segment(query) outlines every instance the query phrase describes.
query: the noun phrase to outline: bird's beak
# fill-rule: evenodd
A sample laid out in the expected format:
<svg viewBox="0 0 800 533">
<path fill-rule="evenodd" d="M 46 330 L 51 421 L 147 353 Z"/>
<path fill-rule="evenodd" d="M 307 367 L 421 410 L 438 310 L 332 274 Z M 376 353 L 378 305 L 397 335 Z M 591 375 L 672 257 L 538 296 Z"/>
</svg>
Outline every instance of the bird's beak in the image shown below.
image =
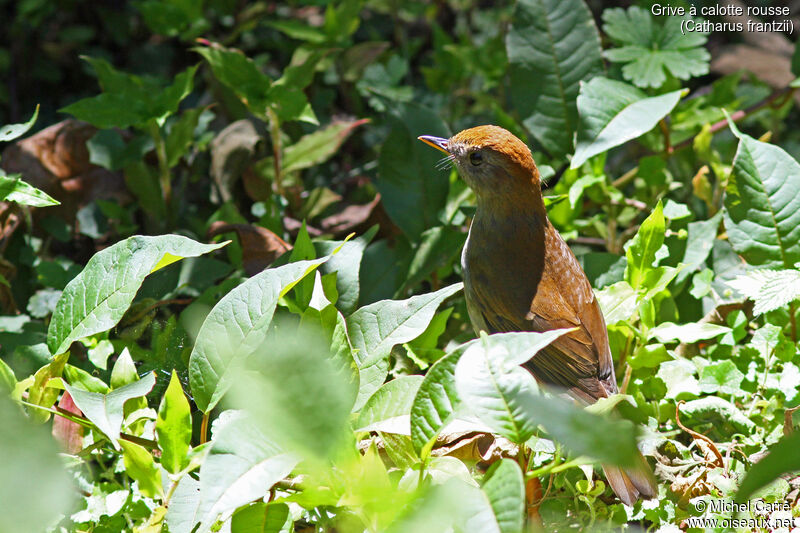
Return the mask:
<svg viewBox="0 0 800 533">
<path fill-rule="evenodd" d="M 431 136 L 424 135 L 417 138 L 427 144 L 439 150 L 448 154 L 450 153 L 448 149 L 448 139 Z"/>
</svg>

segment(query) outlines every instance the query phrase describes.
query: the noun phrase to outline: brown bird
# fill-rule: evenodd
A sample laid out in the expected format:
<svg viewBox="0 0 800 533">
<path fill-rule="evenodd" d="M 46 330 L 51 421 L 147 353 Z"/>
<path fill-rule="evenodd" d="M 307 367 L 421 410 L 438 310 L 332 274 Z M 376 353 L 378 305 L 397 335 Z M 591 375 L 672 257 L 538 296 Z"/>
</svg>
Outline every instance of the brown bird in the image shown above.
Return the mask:
<svg viewBox="0 0 800 533">
<path fill-rule="evenodd" d="M 474 330 L 487 332 L 542 331 L 564 328 L 575 328 L 556 340 L 524 365 L 541 382 L 562 387 L 583 403 L 591 403 L 618 392 L 605 321 L 588 279 L 574 255 L 547 217 L 541 191 L 539 173 L 528 146 L 504 128 L 488 125 L 464 130 L 449 139 L 421 135 L 420 140 L 446 153 L 455 164 L 460 175 L 476 194 L 477 208 L 462 255 L 466 302 Z M 652 498 L 657 494 L 653 474 L 641 456 L 636 467 L 623 470 L 614 466 L 603 466 L 604 471 L 613 490 L 624 503 L 632 506 L 639 497 Z"/>
</svg>

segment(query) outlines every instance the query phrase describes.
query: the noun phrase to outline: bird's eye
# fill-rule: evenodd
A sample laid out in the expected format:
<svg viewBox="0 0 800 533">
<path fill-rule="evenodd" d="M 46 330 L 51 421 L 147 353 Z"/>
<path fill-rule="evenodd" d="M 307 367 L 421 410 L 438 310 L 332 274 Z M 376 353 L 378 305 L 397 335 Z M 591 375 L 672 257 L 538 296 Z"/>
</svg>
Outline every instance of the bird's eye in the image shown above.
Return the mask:
<svg viewBox="0 0 800 533">
<path fill-rule="evenodd" d="M 481 152 L 477 151 L 469 153 L 469 157 L 470 163 L 475 166 L 476 166 L 480 165 L 483 161 L 483 157 Z"/>
</svg>

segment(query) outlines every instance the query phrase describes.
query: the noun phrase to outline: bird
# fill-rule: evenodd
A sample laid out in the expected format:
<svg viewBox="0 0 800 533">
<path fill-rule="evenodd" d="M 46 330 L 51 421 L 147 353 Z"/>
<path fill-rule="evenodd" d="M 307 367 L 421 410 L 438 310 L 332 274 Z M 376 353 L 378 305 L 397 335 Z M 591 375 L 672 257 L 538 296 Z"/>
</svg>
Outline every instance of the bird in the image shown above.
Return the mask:
<svg viewBox="0 0 800 533">
<path fill-rule="evenodd" d="M 581 403 L 588 405 L 618 392 L 613 362 L 604 317 L 587 276 L 569 247 L 548 219 L 541 190 L 540 174 L 528 146 L 509 131 L 494 125 L 483 125 L 464 130 L 448 139 L 426 135 L 417 138 L 448 155 L 446 159 L 453 162 L 463 180 L 475 193 L 477 206 L 462 253 L 465 298 L 470 321 L 475 331 L 489 333 L 531 331 L 541 332 L 563 328 L 571 329 L 542 350 L 524 365 L 540 383 L 561 388 Z M 603 469 L 612 489 L 625 504 L 633 506 L 640 497 L 647 499 L 655 497 L 657 492 L 652 471 L 641 454 L 634 467 L 624 468 L 604 464 Z"/>
</svg>

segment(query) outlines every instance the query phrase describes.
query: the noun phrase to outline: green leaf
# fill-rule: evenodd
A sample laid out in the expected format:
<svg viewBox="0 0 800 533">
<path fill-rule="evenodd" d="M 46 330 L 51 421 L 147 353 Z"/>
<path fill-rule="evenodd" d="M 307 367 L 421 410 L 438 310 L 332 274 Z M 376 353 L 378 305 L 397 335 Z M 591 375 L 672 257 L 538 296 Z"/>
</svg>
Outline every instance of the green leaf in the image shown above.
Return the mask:
<svg viewBox="0 0 800 533">
<path fill-rule="evenodd" d="M 179 379 L 175 370 L 173 370 L 170 382 L 160 404 L 155 428 L 159 447 L 161 451 L 161 464 L 169 473 L 176 474 L 182 470 L 187 464 L 187 454 L 189 450 L 192 432 L 192 425 L 190 405 L 184 393 Z"/>
<path fill-rule="evenodd" d="M 458 394 L 465 406 L 495 432 L 517 443 L 525 442 L 532 436 L 537 425 L 541 424 L 549 434 L 577 454 L 590 456 L 607 463 L 625 466 L 633 465 L 638 457 L 634 426 L 627 421 L 607 419 L 577 407 L 572 402 L 556 397 L 546 397 L 540 394 L 535 381 L 530 372 L 515 364 L 521 358 L 505 345 L 506 338 L 512 338 L 511 347 L 520 339 L 501 334 L 489 336 L 483 335 L 478 343 L 471 345 L 464 353 L 456 366 L 455 379 Z M 550 335 L 548 340 L 553 340 L 558 335 Z"/>
<path fill-rule="evenodd" d="M 200 116 L 205 110 L 204 108 L 196 108 L 183 111 L 179 119 L 173 123 L 165 140 L 165 146 L 167 157 L 167 165 L 171 168 L 175 166 L 183 155 L 185 155 L 194 138 L 194 132 L 198 124 Z"/>
<path fill-rule="evenodd" d="M 160 472 L 150 452 L 140 445 L 120 439 L 119 444 L 122 448 L 125 469 L 125 473 L 138 483 L 139 489 L 142 494 L 150 498 L 159 498 L 163 497 L 163 491 Z"/>
<path fill-rule="evenodd" d="M 515 364 L 506 361 L 510 356 L 510 352 L 502 343 L 503 336 L 490 337 L 483 335 L 480 340 L 466 349 L 457 364 L 454 373 L 456 389 L 462 401 L 477 417 L 494 431 L 515 443 L 523 443 L 533 435 L 536 425 L 535 420 L 527 415 L 526 404 L 530 397 L 538 394 L 538 387 L 531 373 Z"/>
<path fill-rule="evenodd" d="M 646 273 L 654 268 L 657 256 L 656 254 L 663 244 L 665 235 L 666 225 L 660 200 L 651 214 L 645 219 L 633 239 L 626 243 L 626 251 L 627 265 L 625 271 L 625 279 L 635 290 L 648 287 L 643 287 Z"/>
<path fill-rule="evenodd" d="M 197 47 L 192 50 L 202 55 L 209 64 L 215 77 L 224 85 L 231 89 L 242 102 L 257 116 L 264 118 L 269 104 L 269 91 L 272 85 L 272 80 L 259 69 L 253 61 L 245 56 L 240 50 L 213 45 L 208 47 Z"/>
<path fill-rule="evenodd" d="M 518 464 L 511 459 L 505 458 L 492 465 L 486 475 L 486 479 L 483 484 L 482 491 L 488 499 L 497 524 L 497 531 L 501 533 L 523 533 L 523 518 L 525 514 L 525 486 L 522 473 Z"/>
<path fill-rule="evenodd" d="M 627 281 L 619 281 L 600 290 L 595 293 L 602 310 L 607 325 L 613 325 L 620 321 L 629 320 L 636 311 L 638 302 L 637 294 Z"/>
<path fill-rule="evenodd" d="M 465 350 L 475 341 L 471 341 L 458 347 L 444 356 L 431 367 L 426 374 L 415 396 L 410 412 L 411 438 L 415 451 L 422 457 L 426 455 L 441 430 L 455 411 L 457 406 L 460 402 L 455 385 L 455 369 L 458 361 Z"/>
<path fill-rule="evenodd" d="M 743 503 L 755 492 L 783 474 L 800 470 L 800 456 L 797 452 L 800 447 L 800 432 L 795 431 L 791 434 L 783 438 L 777 444 L 770 448 L 769 453 L 750 468 L 740 485 L 735 497 L 735 501 Z"/>
<path fill-rule="evenodd" d="M 336 153 L 344 141 L 348 138 L 355 128 L 368 122 L 368 119 L 335 121 L 327 126 L 302 137 L 295 143 L 285 148 L 282 163 L 284 172 L 290 172 L 305 169 L 317 165 L 326 161 Z"/>
<path fill-rule="evenodd" d="M 511 98 L 527 129 L 553 157 L 562 158 L 572 151 L 574 134 L 578 128 L 576 101 L 581 80 L 588 80 L 603 71 L 600 40 L 591 12 L 582 0 L 521 0 L 516 3 L 511 28 L 506 39 L 506 46 L 509 62 Z"/>
<path fill-rule="evenodd" d="M 117 71 L 104 60 L 96 58 L 85 58 L 93 67 L 105 92 L 94 97 L 86 98 L 60 109 L 61 112 L 68 113 L 101 129 L 106 129 L 115 127 L 122 128 L 133 126 L 143 127 L 149 120 L 154 120 L 161 124 L 169 116 L 176 112 L 180 103 L 193 90 L 193 79 L 198 66 L 193 66 L 175 76 L 173 83 L 165 87 L 151 80 Z"/>
<path fill-rule="evenodd" d="M 339 295 L 335 306 L 346 315 L 351 314 L 358 306 L 360 295 L 360 286 L 359 281 L 361 273 L 361 266 L 364 250 L 379 228 L 375 226 L 357 238 L 349 241 L 317 241 L 313 244 L 318 255 L 332 255 L 336 249 L 340 250 L 333 255 L 320 268 L 321 273 L 329 275 L 335 273 L 336 279 L 336 291 Z"/>
<path fill-rule="evenodd" d="M 757 269 L 738 276 L 733 280 L 726 283 L 749 299 L 754 300 L 755 304 L 752 312 L 757 315 L 785 307 L 791 302 L 800 298 L 800 270 L 777 270 Z"/>
<path fill-rule="evenodd" d="M 203 323 L 199 332 L 189 360 L 189 380 L 193 397 L 198 407 L 206 413 L 212 409 L 231 385 L 230 371 L 240 365 L 250 355 L 262 345 L 268 334 L 268 328 L 279 299 L 285 295 L 300 281 L 326 261 L 326 257 L 321 259 L 302 261 L 266 270 L 248 280 L 231 291 L 216 304 Z"/>
<path fill-rule="evenodd" d="M 712 424 L 718 431 L 737 432 L 748 434 L 755 430 L 756 424 L 732 403 L 716 396 L 708 396 L 695 400 L 689 401 L 681 406 L 682 420 L 690 426 L 705 424 Z"/>
<path fill-rule="evenodd" d="M 652 344 L 639 347 L 628 361 L 632 369 L 643 368 L 658 368 L 662 363 L 674 359 L 669 354 L 663 344 Z"/>
<path fill-rule="evenodd" d="M 658 122 L 672 111 L 681 98 L 682 90 L 678 90 L 657 96 L 649 97 L 642 91 L 625 83 L 601 77 L 596 77 L 586 83 L 582 83 L 577 100 L 578 112 L 580 117 L 575 152 L 569 168 L 577 168 L 590 158 L 638 137 L 654 128 Z"/>
<path fill-rule="evenodd" d="M 678 273 L 676 281 L 679 285 L 688 277 L 702 267 L 712 250 L 722 216 L 722 212 L 719 212 L 709 219 L 704 221 L 692 222 L 688 224 L 688 235 L 684 255 L 681 261 L 684 265 L 682 271 Z"/>
<path fill-rule="evenodd" d="M 417 392 L 423 380 L 423 376 L 401 376 L 385 384 L 370 397 L 361 410 L 356 426 L 356 431 L 377 431 L 407 435 L 410 434 L 409 414 Z"/>
<path fill-rule="evenodd" d="M 417 240 L 423 231 L 437 224 L 439 213 L 446 204 L 449 181 L 447 173 L 436 170 L 436 164 L 441 158 L 441 153 L 418 141 L 417 137 L 422 134 L 447 136 L 447 127 L 435 113 L 417 104 L 410 103 L 395 106 L 394 112 L 389 115 L 390 132 L 383 145 L 379 157 L 378 178 L 375 184 L 382 196 L 382 204 L 390 218 L 411 240 Z"/>
<path fill-rule="evenodd" d="M 0 127 L 0 142 L 5 142 L 13 140 L 23 135 L 33 127 L 38 117 L 39 109 L 38 103 L 35 110 L 31 118 L 28 122 L 20 124 L 11 124 Z"/>
<path fill-rule="evenodd" d="M 285 526 L 292 522 L 289 507 L 284 503 L 273 503 L 257 502 L 257 503 L 241 508 L 233 514 L 231 522 L 231 533 L 280 533 L 287 530 Z"/>
<path fill-rule="evenodd" d="M 35 426 L 21 413 L 18 405 L 8 400 L 4 392 L 0 397 L 0 424 L 3 428 L 3 437 L 0 441 L 0 454 L 8 459 L 0 462 L 0 500 L 4 509 L 0 516 L 0 531 L 46 531 L 64 516 L 74 510 L 76 491 L 59 455 L 59 450 L 49 432 L 50 428 Z"/>
<path fill-rule="evenodd" d="M 208 532 L 220 514 L 231 512 L 244 505 L 263 498 L 272 486 L 290 473 L 299 460 L 297 455 L 283 451 L 261 432 L 258 425 L 246 417 L 234 415 L 215 435 L 211 452 L 200 468 L 200 503 L 194 514 L 193 524 L 199 521 L 200 525 L 197 533 Z"/>
<path fill-rule="evenodd" d="M 229 393 L 231 406 L 245 410 L 252 414 L 252 421 L 260 426 L 266 435 L 284 450 L 290 450 L 312 460 L 325 459 L 340 452 L 339 448 L 351 433 L 347 424 L 356 394 L 349 367 L 343 369 L 339 360 L 331 356 L 331 350 L 325 334 L 309 325 L 296 325 L 288 321 L 278 323 L 272 327 L 273 333 L 264 341 L 246 368 L 234 373 L 234 384 Z"/>
<path fill-rule="evenodd" d="M 691 361 L 684 359 L 678 359 L 671 361 L 666 361 L 659 365 L 656 376 L 663 381 L 666 386 L 666 398 L 673 399 L 680 399 L 693 398 L 699 396 L 701 392 L 697 378 L 695 377 L 696 369 L 694 365 Z"/>
<path fill-rule="evenodd" d="M 20 179 L 19 175 L 4 175 L 0 169 L 0 201 L 12 201 L 23 205 L 27 205 L 35 207 L 44 207 L 61 204 L 60 202 L 54 199 L 44 192 L 28 184 Z"/>
<path fill-rule="evenodd" d="M 73 341 L 107 330 L 117 324 L 133 300 L 145 277 L 156 270 L 185 257 L 195 257 L 215 250 L 228 243 L 205 245 L 179 235 L 164 235 L 160 236 L 133 236 L 117 243 L 94 255 L 80 274 L 67 284 L 59 300 L 49 325 L 47 343 L 51 353 L 55 354 L 67 351 Z"/>
<path fill-rule="evenodd" d="M 649 331 L 649 338 L 655 338 L 663 343 L 676 341 L 688 344 L 694 343 L 703 340 L 715 338 L 732 330 L 728 327 L 709 323 L 691 323 L 679 325 L 671 322 L 664 322 Z"/>
<path fill-rule="evenodd" d="M 413 287 L 425 279 L 438 268 L 451 263 L 452 259 L 457 256 L 463 247 L 467 237 L 467 233 L 451 226 L 437 226 L 424 231 L 420 236 L 420 241 L 411 260 L 404 285 L 397 292 L 402 293 Z"/>
<path fill-rule="evenodd" d="M 745 393 L 739 387 L 745 376 L 736 366 L 731 360 L 725 360 L 708 364 L 701 370 L 699 383 L 702 392 L 714 394 L 718 393 L 737 396 Z"/>
<path fill-rule="evenodd" d="M 703 46 L 706 41 L 706 34 L 699 31 L 688 31 L 684 33 L 682 29 L 683 18 L 679 16 L 667 16 L 659 17 L 659 22 L 645 9 L 633 5 L 626 11 L 620 8 L 605 9 L 602 14 L 605 33 L 622 47 L 607 50 L 604 55 L 611 61 L 625 64 L 622 71 L 624 77 L 639 87 L 661 87 L 666 80 L 666 73 L 683 80 L 708 73 L 710 54 Z"/>
<path fill-rule="evenodd" d="M 384 300 L 360 308 L 347 318 L 347 330 L 354 349 L 354 357 L 361 373 L 361 383 L 355 410 L 360 409 L 366 401 L 382 384 L 388 371 L 388 356 L 393 346 L 413 340 L 426 330 L 440 304 L 447 298 L 462 289 L 463 283 L 457 283 L 432 293 L 418 295 L 402 301 Z"/>
<path fill-rule="evenodd" d="M 128 400 L 144 396 L 150 392 L 155 384 L 155 374 L 151 372 L 141 379 L 105 394 L 90 392 L 67 385 L 65 387 L 72 397 L 75 404 L 83 413 L 112 443 L 118 449 L 121 428 L 124 416 L 123 407 Z"/>
<path fill-rule="evenodd" d="M 784 150 L 774 145 L 758 141 L 749 136 L 733 130 L 740 139 L 731 173 L 726 186 L 724 220 L 729 240 L 735 251 L 744 257 L 749 264 L 772 268 L 790 269 L 800 261 L 800 195 L 795 194 L 800 188 L 800 165 Z"/>
</svg>

